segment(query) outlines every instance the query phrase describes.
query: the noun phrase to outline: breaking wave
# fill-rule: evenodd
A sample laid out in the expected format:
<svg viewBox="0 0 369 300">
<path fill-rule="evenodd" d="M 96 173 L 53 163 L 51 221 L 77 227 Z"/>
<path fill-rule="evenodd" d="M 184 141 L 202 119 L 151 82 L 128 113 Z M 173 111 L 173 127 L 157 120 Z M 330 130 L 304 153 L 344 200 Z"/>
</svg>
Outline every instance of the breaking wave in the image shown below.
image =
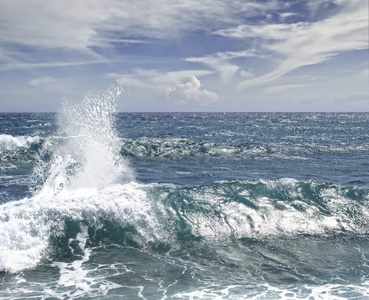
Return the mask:
<svg viewBox="0 0 369 300">
<path fill-rule="evenodd" d="M 71 249 L 68 245 L 68 240 L 73 239 L 86 227 L 88 239 L 87 248 L 104 244 L 116 244 L 143 249 L 160 250 L 182 250 L 191 249 L 200 251 L 204 246 L 241 241 L 247 239 L 261 240 L 272 238 L 296 237 L 300 235 L 308 235 L 326 237 L 339 235 L 360 236 L 369 234 L 369 190 L 364 188 L 344 187 L 328 183 L 312 181 L 298 181 L 286 178 L 277 180 L 272 180 L 217 182 L 210 185 L 192 186 L 187 187 L 164 184 L 155 184 L 145 185 L 132 182 L 124 184 L 112 184 L 100 190 L 82 188 L 61 192 L 55 195 L 40 193 L 29 199 L 4 204 L 0 208 L 0 229 L 2 233 L 1 239 L 0 270 L 14 272 L 34 267 L 45 259 L 71 255 Z"/>
</svg>

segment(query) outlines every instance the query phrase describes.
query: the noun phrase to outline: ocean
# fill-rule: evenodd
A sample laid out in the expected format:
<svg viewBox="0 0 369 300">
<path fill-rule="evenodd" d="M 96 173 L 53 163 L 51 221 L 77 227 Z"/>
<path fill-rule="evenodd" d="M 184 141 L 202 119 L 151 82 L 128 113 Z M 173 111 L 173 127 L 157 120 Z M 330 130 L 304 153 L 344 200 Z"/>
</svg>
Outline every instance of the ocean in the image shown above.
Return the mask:
<svg viewBox="0 0 369 300">
<path fill-rule="evenodd" d="M 58 113 L 0 113 L 0 299 L 369 299 L 369 113 L 116 113 L 113 92 L 89 93 L 78 103 L 65 103 Z"/>
</svg>

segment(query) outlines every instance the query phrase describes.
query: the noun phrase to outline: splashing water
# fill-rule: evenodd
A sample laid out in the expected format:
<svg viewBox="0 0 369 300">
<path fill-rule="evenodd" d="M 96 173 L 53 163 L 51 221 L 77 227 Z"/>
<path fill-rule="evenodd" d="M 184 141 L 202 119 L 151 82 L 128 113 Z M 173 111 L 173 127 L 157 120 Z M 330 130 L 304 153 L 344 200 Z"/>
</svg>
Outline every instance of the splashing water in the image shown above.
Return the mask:
<svg viewBox="0 0 369 300">
<path fill-rule="evenodd" d="M 115 101 L 121 91 L 116 88 L 98 94 L 88 93 L 79 104 L 65 103 L 58 117 L 59 131 L 53 142 L 47 143 L 43 146 L 50 155 L 40 161 L 35 170 L 35 177 L 38 184 L 32 197 L 6 203 L 0 207 L 0 271 L 17 272 L 21 270 L 35 267 L 45 257 L 50 250 L 50 239 L 63 235 L 66 224 L 71 221 L 92 224 L 105 220 L 116 222 L 123 226 L 137 226 L 138 221 L 144 219 L 150 221 L 145 193 L 138 188 L 138 184 L 133 182 L 134 176 L 127 162 L 119 154 L 119 139 L 114 128 Z M 144 227 L 150 227 L 145 223 Z"/>
<path fill-rule="evenodd" d="M 111 184 L 128 182 L 134 179 L 133 173 L 128 164 L 119 154 L 119 140 L 114 127 L 114 115 L 116 112 L 116 99 L 122 91 L 118 88 L 113 88 L 101 93 L 88 93 L 79 104 L 64 103 L 61 112 L 59 113 L 58 120 L 60 131 L 60 144 L 57 149 L 51 162 L 48 166 L 43 165 L 39 168 L 39 172 L 46 181 L 42 183 L 42 192 L 49 194 L 51 193 L 55 194 L 65 190 L 73 191 L 84 189 L 93 189 L 98 190 Z"/>
</svg>

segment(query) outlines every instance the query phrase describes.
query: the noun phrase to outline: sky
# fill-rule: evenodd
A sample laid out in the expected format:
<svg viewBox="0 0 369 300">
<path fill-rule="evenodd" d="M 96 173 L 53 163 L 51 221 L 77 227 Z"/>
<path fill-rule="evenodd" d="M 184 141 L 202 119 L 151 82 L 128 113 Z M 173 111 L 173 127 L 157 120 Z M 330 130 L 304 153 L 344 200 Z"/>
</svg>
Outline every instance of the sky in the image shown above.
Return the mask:
<svg viewBox="0 0 369 300">
<path fill-rule="evenodd" d="M 76 101 L 87 92 L 104 90 L 112 86 L 120 86 L 124 91 L 118 100 L 118 110 L 127 112 L 176 111 L 350 111 L 369 112 L 368 0 L 204 0 L 200 1 L 190 0 L 47 0 L 0 0 L 0 112 L 39 112 L 58 111 L 63 100 Z"/>
</svg>

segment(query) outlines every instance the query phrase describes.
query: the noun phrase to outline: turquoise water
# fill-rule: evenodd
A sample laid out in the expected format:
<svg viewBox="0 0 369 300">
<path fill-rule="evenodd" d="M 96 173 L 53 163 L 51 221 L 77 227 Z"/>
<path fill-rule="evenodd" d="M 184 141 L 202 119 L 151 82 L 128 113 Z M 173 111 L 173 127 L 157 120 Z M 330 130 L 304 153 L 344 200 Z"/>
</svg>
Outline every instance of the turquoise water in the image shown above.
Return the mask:
<svg viewBox="0 0 369 300">
<path fill-rule="evenodd" d="M 323 299 L 369 299 L 369 113 L 116 113 L 113 104 L 102 96 L 90 97 L 76 105 L 64 106 L 58 114 L 0 114 L 0 298 L 5 299 Z"/>
</svg>

